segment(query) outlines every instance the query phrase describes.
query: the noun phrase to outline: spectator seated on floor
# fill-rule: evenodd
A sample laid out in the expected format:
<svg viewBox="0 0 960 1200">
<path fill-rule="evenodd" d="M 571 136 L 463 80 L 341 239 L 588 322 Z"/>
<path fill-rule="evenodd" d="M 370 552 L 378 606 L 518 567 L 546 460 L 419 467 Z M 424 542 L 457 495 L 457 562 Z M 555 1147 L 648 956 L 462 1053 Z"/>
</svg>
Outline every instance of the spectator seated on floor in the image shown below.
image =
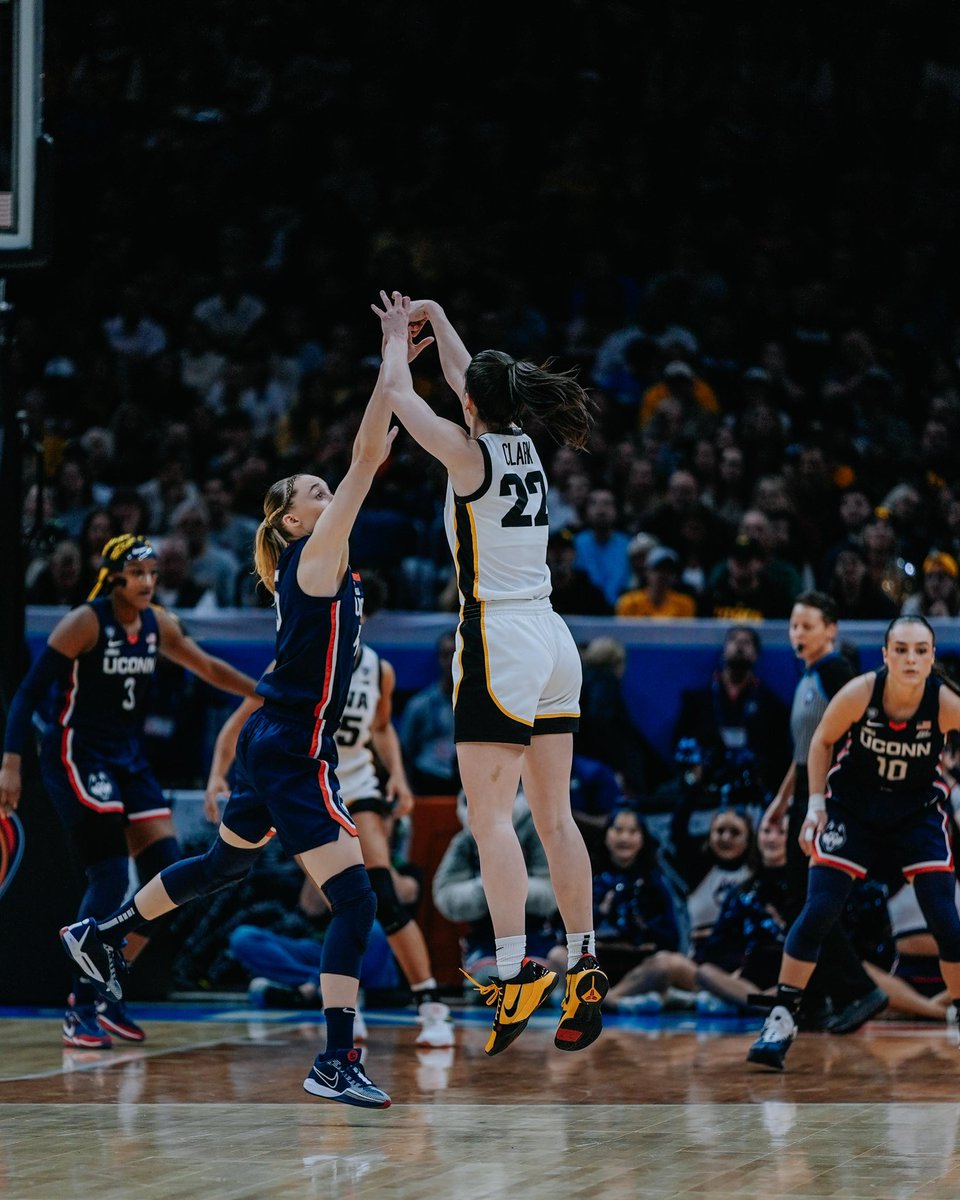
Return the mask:
<svg viewBox="0 0 960 1200">
<path fill-rule="evenodd" d="M 331 916 L 326 899 L 308 878 L 304 880 L 296 911 L 274 926 L 251 922 L 234 925 L 229 937 L 230 953 L 250 979 L 248 993 L 252 1004 L 263 1007 L 322 1007 L 319 978 L 324 936 Z M 403 987 L 403 981 L 382 926 L 375 921 L 361 967 L 360 983 L 367 998 L 372 993 L 398 993 Z"/>
<path fill-rule="evenodd" d="M 676 912 L 676 900 L 657 863 L 657 846 L 650 836 L 640 815 L 628 806 L 613 811 L 606 824 L 604 839 L 604 856 L 594 863 L 593 882 L 594 924 L 598 957 L 611 982 L 615 984 L 630 970 L 660 950 L 674 951 L 679 947 L 680 935 Z M 565 941 L 550 952 L 549 963 L 561 978 L 566 974 L 567 949 Z"/>
<path fill-rule="evenodd" d="M 453 837 L 435 872 L 432 888 L 434 906 L 447 920 L 467 926 L 460 939 L 463 970 L 469 973 L 477 983 L 487 984 L 497 971 L 495 936 L 481 879 L 479 854 L 475 838 L 469 828 L 468 808 L 465 794 L 461 790 L 456 807 L 464 829 Z M 555 941 L 557 904 L 550 879 L 546 855 L 535 829 L 532 816 L 523 793 L 519 791 L 514 808 L 513 819 L 523 854 L 529 881 L 526 908 L 527 955 L 544 966 Z M 464 980 L 465 998 L 473 1000 L 478 996 L 473 984 Z"/>
</svg>

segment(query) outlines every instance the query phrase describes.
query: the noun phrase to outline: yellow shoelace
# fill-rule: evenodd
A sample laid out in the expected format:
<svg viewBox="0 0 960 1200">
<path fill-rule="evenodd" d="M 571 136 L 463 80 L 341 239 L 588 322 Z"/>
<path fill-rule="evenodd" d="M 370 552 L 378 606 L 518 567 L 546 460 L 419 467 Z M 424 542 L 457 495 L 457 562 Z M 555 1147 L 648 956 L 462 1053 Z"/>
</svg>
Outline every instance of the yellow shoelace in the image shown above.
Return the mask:
<svg viewBox="0 0 960 1200">
<path fill-rule="evenodd" d="M 496 1004 L 499 993 L 499 986 L 494 983 L 484 985 L 475 980 L 468 972 L 460 968 L 461 973 L 469 980 L 484 999 L 486 1005 L 491 1006 Z"/>
</svg>

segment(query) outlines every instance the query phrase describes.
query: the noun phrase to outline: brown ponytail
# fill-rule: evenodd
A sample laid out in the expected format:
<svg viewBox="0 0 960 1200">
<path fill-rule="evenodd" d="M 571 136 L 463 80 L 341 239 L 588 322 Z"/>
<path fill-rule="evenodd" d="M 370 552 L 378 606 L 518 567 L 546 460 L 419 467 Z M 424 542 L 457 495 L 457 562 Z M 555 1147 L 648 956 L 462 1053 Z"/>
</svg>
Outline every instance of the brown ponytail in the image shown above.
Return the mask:
<svg viewBox="0 0 960 1200">
<path fill-rule="evenodd" d="M 525 412 L 538 419 L 557 442 L 579 449 L 585 448 L 593 423 L 597 404 L 577 381 L 575 370 L 559 372 L 551 371 L 549 361 L 542 366 L 515 360 L 503 351 L 485 350 L 474 356 L 465 374 L 465 387 L 476 405 L 479 417 L 494 428 L 504 428 L 520 420 Z"/>
</svg>

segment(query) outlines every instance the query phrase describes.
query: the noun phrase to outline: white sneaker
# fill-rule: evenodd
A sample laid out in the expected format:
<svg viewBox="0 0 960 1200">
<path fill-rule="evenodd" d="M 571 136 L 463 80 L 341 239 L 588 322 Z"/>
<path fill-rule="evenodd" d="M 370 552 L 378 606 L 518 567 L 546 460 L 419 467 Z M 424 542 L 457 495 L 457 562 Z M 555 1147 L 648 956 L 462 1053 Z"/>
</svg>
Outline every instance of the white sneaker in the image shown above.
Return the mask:
<svg viewBox="0 0 960 1200">
<path fill-rule="evenodd" d="M 421 1028 L 414 1044 L 419 1047 L 446 1048 L 455 1045 L 453 1024 L 451 1020 L 449 1006 L 440 1002 L 425 1002 L 418 1007 L 418 1018 Z"/>
<path fill-rule="evenodd" d="M 958 1012 L 955 1004 L 951 1002 L 946 1010 L 945 1019 L 948 1033 L 956 1045 L 960 1048 L 960 1024 L 958 1024 Z"/>
<path fill-rule="evenodd" d="M 659 991 L 632 995 L 620 998 L 616 1003 L 616 1009 L 617 1013 L 642 1015 L 647 1014 L 658 1014 L 662 1012 L 664 1007 L 663 998 Z"/>
<path fill-rule="evenodd" d="M 354 1042 L 363 1042 L 367 1041 L 368 1033 L 365 1021 L 359 1008 L 357 1008 L 354 1020 Z"/>
</svg>

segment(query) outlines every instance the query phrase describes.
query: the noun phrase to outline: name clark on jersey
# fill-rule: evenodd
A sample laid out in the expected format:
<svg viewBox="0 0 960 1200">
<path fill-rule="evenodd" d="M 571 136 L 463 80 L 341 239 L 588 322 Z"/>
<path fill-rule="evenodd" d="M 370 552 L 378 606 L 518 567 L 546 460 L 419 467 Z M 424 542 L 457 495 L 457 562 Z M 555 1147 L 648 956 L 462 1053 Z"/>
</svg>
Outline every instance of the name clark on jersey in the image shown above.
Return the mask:
<svg viewBox="0 0 960 1200">
<path fill-rule="evenodd" d="M 860 742 L 862 746 L 873 753 L 890 757 L 922 757 L 929 756 L 931 752 L 931 742 L 905 742 L 877 737 L 869 728 L 861 727 L 860 732 Z"/>
<path fill-rule="evenodd" d="M 142 675 L 154 673 L 157 661 L 156 657 L 142 656 L 109 656 L 105 655 L 102 664 L 103 674 L 134 675 Z"/>
<path fill-rule="evenodd" d="M 531 444 L 527 441 L 522 441 L 515 444 L 507 443 L 501 443 L 505 462 L 509 465 L 532 465 Z"/>
</svg>

